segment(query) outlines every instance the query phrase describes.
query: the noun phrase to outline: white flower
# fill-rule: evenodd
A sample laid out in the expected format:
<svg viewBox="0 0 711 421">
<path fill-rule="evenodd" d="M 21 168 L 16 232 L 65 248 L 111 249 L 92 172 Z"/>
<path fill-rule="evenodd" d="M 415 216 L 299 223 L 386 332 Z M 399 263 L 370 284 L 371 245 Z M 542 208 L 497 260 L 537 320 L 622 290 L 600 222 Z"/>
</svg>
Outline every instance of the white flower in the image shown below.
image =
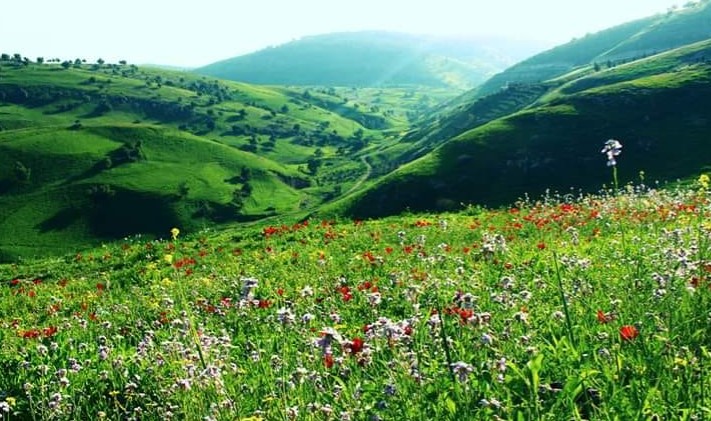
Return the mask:
<svg viewBox="0 0 711 421">
<path fill-rule="evenodd" d="M 465 382 L 468 378 L 469 374 L 473 372 L 473 366 L 465 362 L 459 361 L 451 364 L 451 368 L 454 374 L 456 374 L 460 382 Z"/>
<path fill-rule="evenodd" d="M 622 144 L 617 140 L 613 139 L 609 139 L 609 140 L 605 142 L 603 149 L 602 148 L 601 153 L 606 154 L 608 159 L 607 166 L 615 166 L 616 162 L 615 157 L 621 154 Z"/>
</svg>

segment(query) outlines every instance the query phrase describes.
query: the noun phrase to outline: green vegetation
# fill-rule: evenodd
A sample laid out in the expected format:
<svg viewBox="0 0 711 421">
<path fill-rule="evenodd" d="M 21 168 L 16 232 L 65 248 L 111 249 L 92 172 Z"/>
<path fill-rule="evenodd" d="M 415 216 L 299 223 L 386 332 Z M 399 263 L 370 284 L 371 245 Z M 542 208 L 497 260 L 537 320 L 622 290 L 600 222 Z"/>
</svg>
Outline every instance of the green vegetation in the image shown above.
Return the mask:
<svg viewBox="0 0 711 421">
<path fill-rule="evenodd" d="M 711 1 L 689 2 L 685 8 L 620 25 L 597 33 L 588 35 L 534 56 L 511 67 L 489 79 L 472 93 L 467 95 L 467 98 L 484 96 L 495 92 L 511 83 L 539 83 L 566 74 L 579 67 L 589 65 L 600 69 L 612 67 L 709 38 L 708 23 L 711 18 Z"/>
<path fill-rule="evenodd" d="M 711 51 L 711 40 L 615 68 L 570 79 L 568 83 L 558 82 L 559 89 L 550 89 L 548 94 L 526 109 L 467 131 L 444 144 L 432 152 L 380 179 L 370 188 L 333 205 L 328 212 L 344 212 L 357 217 L 371 217 L 399 213 L 406 209 L 416 211 L 457 209 L 463 204 L 498 205 L 509 203 L 526 194 L 539 195 L 548 190 L 563 192 L 596 191 L 607 180 L 604 166 L 600 168 L 598 150 L 607 138 L 619 138 L 625 145 L 625 165 L 620 168 L 622 181 L 634 181 L 639 171 L 644 171 L 650 180 L 670 181 L 691 176 L 711 166 L 711 150 L 708 140 L 711 81 L 711 65 L 701 58 Z M 471 107 L 487 102 L 485 97 Z"/>
<path fill-rule="evenodd" d="M 486 94 L 486 87 L 440 105 L 462 81 L 453 62 L 432 55 L 392 76 L 434 86 L 258 86 L 130 65 L 0 56 L 0 263 L 0 291 L 0 420 L 142 419 L 233 420 L 407 419 L 412 420 L 510 419 L 711 419 L 709 308 L 711 301 L 711 146 L 708 135 L 711 131 L 711 40 L 690 43 L 711 7 L 704 1 L 675 12 L 624 25 L 550 51 L 509 72 L 508 76 L 535 63 L 540 80 L 516 80 Z M 591 58 L 607 56 L 631 62 L 602 65 Z M 303 40 L 320 46 L 328 37 Z M 326 65 L 318 85 L 329 82 Z M 653 48 L 668 51 L 643 58 Z"/>
<path fill-rule="evenodd" d="M 711 41 L 697 41 L 711 8 L 707 0 L 670 13 L 622 25 L 544 52 L 492 78 L 481 87 L 453 99 L 466 83 L 457 69 L 460 63 L 482 67 L 480 50 L 466 49 L 462 43 L 397 34 L 357 33 L 311 37 L 244 57 L 244 69 L 259 73 L 264 59 L 290 60 L 303 53 L 297 64 L 307 67 L 289 74 L 307 79 L 287 81 L 278 66 L 269 66 L 276 72 L 267 83 L 293 83 L 300 86 L 259 86 L 168 70 L 100 62 L 37 60 L 3 54 L 0 61 L 0 260 L 10 260 L 91 245 L 140 233 L 160 238 L 172 224 L 191 230 L 222 224 L 242 224 L 284 216 L 335 215 L 375 217 L 403 212 L 453 210 L 468 205 L 502 206 L 527 194 L 539 195 L 548 190 L 574 193 L 596 191 L 607 181 L 595 153 L 606 139 L 617 137 L 626 145 L 626 164 L 618 174 L 624 184 L 645 170 L 649 179 L 667 182 L 689 177 L 711 165 L 707 158 L 708 102 Z M 516 79 L 517 68 L 534 79 Z M 335 74 L 364 80 L 331 80 Z M 388 68 L 393 79 L 375 76 Z M 317 52 L 327 65 L 308 58 Z M 144 222 L 136 223 L 139 208 Z M 373 72 L 357 67 L 366 63 Z M 327 86 L 342 83 L 363 86 Z"/>
<path fill-rule="evenodd" d="M 414 35 L 384 32 L 354 32 L 311 36 L 250 54 L 229 59 L 197 69 L 198 73 L 220 78 L 251 83 L 275 85 L 370 87 L 383 87 L 413 85 L 454 89 L 460 91 L 472 88 L 511 64 L 540 50 L 539 46 L 534 43 L 520 42 L 516 43 L 493 39 L 473 40 Z"/>
<path fill-rule="evenodd" d="M 710 417 L 709 375 L 711 360 L 708 324 L 711 289 L 709 178 L 704 175 L 695 186 L 664 192 L 637 185 L 627 192 L 575 198 L 549 197 L 487 212 L 475 206 L 461 213 L 396 217 L 364 222 L 314 220 L 255 228 L 186 233 L 177 228 L 166 232 L 172 239 L 154 241 L 136 237 L 56 258 L 0 266 L 0 417 L 12 419 L 272 420 L 355 419 L 457 420 L 520 419 L 701 419 Z"/>
<path fill-rule="evenodd" d="M 12 260 L 20 256 L 63 252 L 70 248 L 135 234 L 160 235 L 172 224 L 194 229 L 222 222 L 245 221 L 309 209 L 356 183 L 366 170 L 352 154 L 385 140 L 382 129 L 400 131 L 414 115 L 435 104 L 424 100 L 392 106 L 387 94 L 373 92 L 361 98 L 357 89 L 348 92 L 353 99 L 347 102 L 333 90 L 310 94 L 303 89 L 269 88 L 209 79 L 184 73 L 119 64 L 86 64 L 79 60 L 63 65 L 50 62 L 33 62 L 8 56 L 0 65 L 0 259 Z M 318 167 L 310 171 L 308 165 L 318 150 Z M 238 176 L 245 169 L 249 169 L 249 180 Z M 383 103 L 382 111 L 368 101 Z M 414 89 L 413 98 L 425 96 Z M 144 223 L 135 224 L 139 213 Z"/>
</svg>

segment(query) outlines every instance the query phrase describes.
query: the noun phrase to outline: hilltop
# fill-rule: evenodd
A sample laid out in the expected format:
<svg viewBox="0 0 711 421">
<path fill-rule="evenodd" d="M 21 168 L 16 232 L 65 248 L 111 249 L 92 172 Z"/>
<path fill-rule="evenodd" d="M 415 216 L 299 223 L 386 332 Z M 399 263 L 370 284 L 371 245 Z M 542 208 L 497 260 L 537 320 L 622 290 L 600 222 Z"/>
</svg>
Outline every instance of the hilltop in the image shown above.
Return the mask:
<svg viewBox="0 0 711 421">
<path fill-rule="evenodd" d="M 508 66 L 541 50 L 543 46 L 534 42 L 516 41 L 488 38 L 474 39 L 418 35 L 373 31 L 363 32 L 339 33 L 311 36 L 249 54 L 220 61 L 195 70 L 199 74 L 251 83 L 275 85 L 299 85 L 377 87 L 411 85 L 422 85 L 441 88 L 446 87 L 461 90 L 472 88 Z"/>
</svg>

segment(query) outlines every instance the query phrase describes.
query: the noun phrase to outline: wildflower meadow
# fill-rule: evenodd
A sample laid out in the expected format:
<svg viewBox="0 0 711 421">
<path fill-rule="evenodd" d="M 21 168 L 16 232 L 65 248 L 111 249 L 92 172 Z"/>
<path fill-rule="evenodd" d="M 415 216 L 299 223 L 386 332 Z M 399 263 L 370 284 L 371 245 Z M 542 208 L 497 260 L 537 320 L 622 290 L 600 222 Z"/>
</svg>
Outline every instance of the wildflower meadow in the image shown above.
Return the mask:
<svg viewBox="0 0 711 421">
<path fill-rule="evenodd" d="M 595 195 L 551 196 L 494 210 L 471 207 L 459 213 L 403 216 L 371 221 L 317 220 L 236 230 L 184 233 L 177 227 L 159 241 L 136 237 L 70 256 L 0 266 L 0 420 L 124 419 L 129 420 L 328 420 L 611 419 L 690 420 L 711 418 L 711 230 L 708 177 L 704 175 L 692 186 L 661 190 L 639 185 Z"/>
</svg>

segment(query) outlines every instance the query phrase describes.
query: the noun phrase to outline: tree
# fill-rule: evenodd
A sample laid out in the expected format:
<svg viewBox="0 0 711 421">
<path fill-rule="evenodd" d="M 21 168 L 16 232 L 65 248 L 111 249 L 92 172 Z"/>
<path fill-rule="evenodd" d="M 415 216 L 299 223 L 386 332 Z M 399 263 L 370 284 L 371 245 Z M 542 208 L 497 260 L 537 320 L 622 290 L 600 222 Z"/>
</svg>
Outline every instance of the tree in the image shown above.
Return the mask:
<svg viewBox="0 0 711 421">
<path fill-rule="evenodd" d="M 68 69 L 73 64 L 69 61 L 63 61 L 61 64 L 61 65 L 64 69 Z"/>
<path fill-rule="evenodd" d="M 309 171 L 312 175 L 315 175 L 322 164 L 322 161 L 315 157 L 311 157 L 307 162 L 307 166 Z"/>
<path fill-rule="evenodd" d="M 241 178 L 242 183 L 247 183 L 252 177 L 252 172 L 251 168 L 244 166 L 246 167 L 242 167 L 240 175 L 240 180 Z"/>
<path fill-rule="evenodd" d="M 37 57 L 36 61 L 38 65 L 39 63 L 40 65 L 44 63 L 44 61 L 45 61 L 43 57 Z"/>
<path fill-rule="evenodd" d="M 21 161 L 16 161 L 14 170 L 14 174 L 17 181 L 22 184 L 27 184 L 30 182 L 31 174 L 31 168 L 26 167 Z"/>
<path fill-rule="evenodd" d="M 106 62 L 101 58 L 100 57 L 97 61 L 97 63 L 100 67 L 101 66 Z"/>
</svg>

